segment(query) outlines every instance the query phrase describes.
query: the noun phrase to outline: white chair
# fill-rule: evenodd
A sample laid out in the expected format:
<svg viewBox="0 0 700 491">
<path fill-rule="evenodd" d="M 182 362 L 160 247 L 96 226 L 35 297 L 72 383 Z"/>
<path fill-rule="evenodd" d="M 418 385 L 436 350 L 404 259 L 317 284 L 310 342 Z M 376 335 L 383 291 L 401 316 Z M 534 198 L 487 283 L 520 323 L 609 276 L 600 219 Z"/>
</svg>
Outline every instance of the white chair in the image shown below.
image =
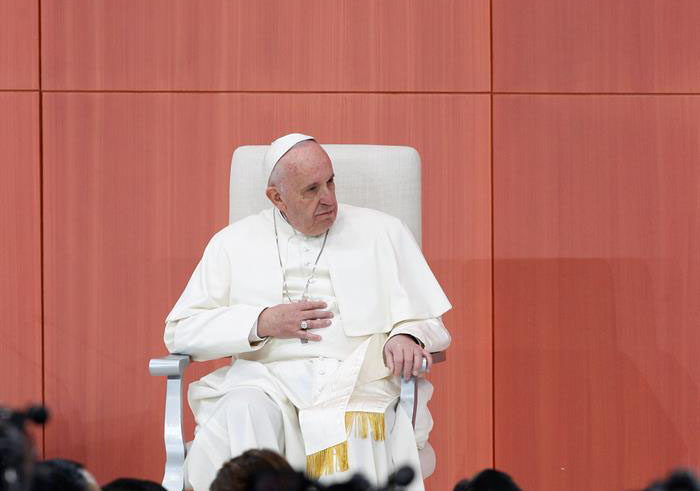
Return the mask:
<svg viewBox="0 0 700 491">
<path fill-rule="evenodd" d="M 377 209 L 399 218 L 408 226 L 419 244 L 421 240 L 421 181 L 420 158 L 416 150 L 410 147 L 369 145 L 343 145 L 332 144 L 323 146 L 333 162 L 337 185 L 336 189 L 338 202 Z M 182 380 L 184 372 L 191 360 L 188 355 L 172 354 L 165 357 L 150 360 L 149 367 L 152 376 L 167 376 L 164 438 L 166 450 L 166 461 L 163 485 L 169 491 L 182 491 L 184 487 L 184 463 L 186 448 L 182 425 Z M 263 170 L 262 162 L 267 146 L 242 146 L 234 152 L 231 164 L 230 185 L 230 223 L 272 206 L 264 195 L 267 178 Z M 412 419 L 415 425 L 417 402 L 417 386 L 415 377 L 401 383 L 400 406 Z M 433 449 L 428 444 L 420 453 L 423 476 L 427 478 L 434 470 L 435 462 Z M 445 360 L 445 352 L 433 353 L 434 363 Z"/>
</svg>

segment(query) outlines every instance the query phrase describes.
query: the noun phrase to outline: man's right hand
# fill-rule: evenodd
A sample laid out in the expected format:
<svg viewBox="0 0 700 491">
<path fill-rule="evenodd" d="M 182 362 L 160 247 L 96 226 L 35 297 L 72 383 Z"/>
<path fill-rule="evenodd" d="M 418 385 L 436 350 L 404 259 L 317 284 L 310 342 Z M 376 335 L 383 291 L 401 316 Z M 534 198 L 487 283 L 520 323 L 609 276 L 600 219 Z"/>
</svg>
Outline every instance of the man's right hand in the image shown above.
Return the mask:
<svg viewBox="0 0 700 491">
<path fill-rule="evenodd" d="M 313 341 L 320 341 L 321 337 L 300 328 L 301 321 L 307 321 L 308 329 L 324 328 L 330 326 L 333 313 L 329 311 L 319 310 L 327 307 L 326 303 L 321 301 L 304 301 L 296 303 L 282 304 L 267 308 L 261 312 L 258 318 L 257 329 L 258 337 L 297 338 Z"/>
</svg>

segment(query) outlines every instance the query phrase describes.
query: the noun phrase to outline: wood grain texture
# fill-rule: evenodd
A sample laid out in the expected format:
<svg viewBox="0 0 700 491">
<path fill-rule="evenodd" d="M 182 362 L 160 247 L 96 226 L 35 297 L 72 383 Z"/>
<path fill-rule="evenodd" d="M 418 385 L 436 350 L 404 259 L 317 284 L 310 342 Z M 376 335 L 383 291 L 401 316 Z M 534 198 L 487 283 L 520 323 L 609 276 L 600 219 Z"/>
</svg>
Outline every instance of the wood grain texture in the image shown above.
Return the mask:
<svg viewBox="0 0 700 491">
<path fill-rule="evenodd" d="M 0 164 L 0 269 L 0 310 L 2 317 L 0 330 L 0 406 L 22 407 L 30 403 L 42 403 L 42 338 L 41 315 L 40 181 L 39 126 L 39 95 L 35 93 L 7 93 L 0 93 L 0 146 L 2 153 Z M 34 435 L 41 438 L 41 431 Z"/>
<path fill-rule="evenodd" d="M 321 0 L 282 0 L 192 2 L 184 0 L 128 1 L 73 1 L 42 3 L 44 87 L 51 89 L 136 90 L 362 91 L 485 91 L 489 89 L 489 0 L 382 1 L 360 0 L 325 1 Z"/>
<path fill-rule="evenodd" d="M 496 96 L 494 108 L 495 384 L 495 464 L 513 475 L 527 489 L 545 490 L 640 489 L 675 466 L 700 467 L 700 454 L 695 437 L 700 431 L 700 366 L 697 355 L 700 345 L 700 296 L 700 171 L 699 162 L 700 98 L 682 96 Z"/>
<path fill-rule="evenodd" d="M 37 1 L 13 0 L 0 0 L 0 89 L 39 89 L 39 48 L 38 5 Z"/>
<path fill-rule="evenodd" d="M 700 86 L 700 3 L 694 0 L 681 0 L 670 2 L 655 0 L 621 1 L 595 0 L 493 0 L 493 82 L 495 91 L 558 92 L 699 92 Z"/>
<path fill-rule="evenodd" d="M 315 135 L 322 142 L 412 145 L 422 154 L 424 169 L 424 248 L 455 309 L 445 317 L 454 337 L 453 357 L 432 376 L 437 389 L 432 406 L 436 424 L 432 440 L 439 457 L 438 472 L 430 481 L 434 489 L 446 489 L 459 477 L 491 464 L 490 332 L 489 96 L 323 94 L 47 94 L 45 102 L 45 165 L 46 397 L 56 412 L 58 423 L 47 432 L 47 453 L 83 460 L 102 482 L 119 474 L 158 478 L 162 465 L 161 432 L 163 381 L 148 377 L 146 359 L 163 353 L 163 319 L 183 289 L 210 236 L 226 223 L 229 161 L 233 149 L 241 144 L 262 144 L 293 130 Z"/>
</svg>

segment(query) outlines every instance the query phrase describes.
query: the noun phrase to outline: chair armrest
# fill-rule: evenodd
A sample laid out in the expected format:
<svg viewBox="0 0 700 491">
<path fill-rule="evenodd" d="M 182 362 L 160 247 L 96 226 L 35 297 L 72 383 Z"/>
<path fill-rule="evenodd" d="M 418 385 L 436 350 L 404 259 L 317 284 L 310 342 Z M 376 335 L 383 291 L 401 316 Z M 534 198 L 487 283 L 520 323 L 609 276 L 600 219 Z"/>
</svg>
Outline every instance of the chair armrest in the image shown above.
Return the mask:
<svg viewBox="0 0 700 491">
<path fill-rule="evenodd" d="M 401 387 L 399 404 L 410 418 L 413 426 L 415 426 L 417 407 L 417 386 L 416 379 L 426 372 L 427 368 L 427 359 L 424 358 L 419 373 L 418 377 L 412 377 L 407 381 L 401 378 Z M 446 360 L 446 352 L 444 351 L 431 353 L 433 364 L 443 362 Z"/>
<path fill-rule="evenodd" d="M 162 484 L 168 491 L 182 491 L 184 487 L 184 462 L 186 450 L 183 428 L 182 380 L 185 371 L 191 360 L 188 355 L 172 354 L 161 358 L 151 359 L 149 363 L 149 373 L 154 376 L 166 376 L 166 397 L 164 427 L 164 437 L 166 453 L 166 460 L 165 471 Z"/>
<path fill-rule="evenodd" d="M 149 361 L 149 371 L 152 376 L 178 376 L 182 377 L 186 368 L 190 364 L 191 360 L 188 355 L 176 354 L 172 354 L 161 358 L 154 358 Z"/>
</svg>

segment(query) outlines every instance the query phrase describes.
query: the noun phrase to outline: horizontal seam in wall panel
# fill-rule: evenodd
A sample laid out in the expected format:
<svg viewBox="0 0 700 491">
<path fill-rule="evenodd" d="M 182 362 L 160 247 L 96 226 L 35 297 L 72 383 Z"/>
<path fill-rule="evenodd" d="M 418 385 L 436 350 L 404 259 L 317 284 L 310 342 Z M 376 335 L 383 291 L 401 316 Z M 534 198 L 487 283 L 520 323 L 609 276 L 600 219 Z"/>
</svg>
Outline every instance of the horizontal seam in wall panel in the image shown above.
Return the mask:
<svg viewBox="0 0 700 491">
<path fill-rule="evenodd" d="M 370 94 L 393 95 L 490 95 L 491 91 L 459 92 L 444 92 L 418 91 L 414 92 L 404 91 L 208 91 L 186 90 L 55 90 L 42 90 L 43 93 L 96 93 L 100 94 L 107 93 L 127 93 L 150 94 L 167 94 L 171 93 L 178 94 L 182 93 L 187 94 Z"/>
<path fill-rule="evenodd" d="M 700 95 L 700 91 L 696 92 L 493 92 L 493 95 L 517 95 L 540 96 L 696 96 Z"/>
<path fill-rule="evenodd" d="M 493 92 L 485 91 L 463 92 L 435 92 L 425 91 L 421 92 L 391 91 L 208 91 L 186 90 L 51 90 L 29 89 L 0 89 L 0 93 L 13 92 L 71 93 L 93 93 L 100 94 L 104 93 L 164 94 L 281 94 L 366 94 L 389 95 L 496 95 L 558 96 L 700 96 L 700 92 L 676 92 L 672 93 L 662 92 Z"/>
</svg>

